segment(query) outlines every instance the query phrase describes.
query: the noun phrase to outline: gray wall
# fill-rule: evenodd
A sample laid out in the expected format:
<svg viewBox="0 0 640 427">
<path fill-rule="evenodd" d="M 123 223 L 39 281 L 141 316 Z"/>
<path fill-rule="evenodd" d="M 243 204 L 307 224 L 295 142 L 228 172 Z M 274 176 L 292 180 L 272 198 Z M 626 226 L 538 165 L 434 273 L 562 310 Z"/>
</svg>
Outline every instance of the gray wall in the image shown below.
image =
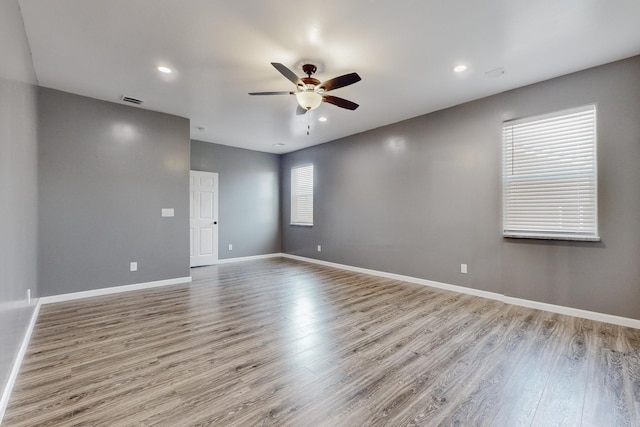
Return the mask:
<svg viewBox="0 0 640 427">
<path fill-rule="evenodd" d="M 219 259 L 275 253 L 279 253 L 281 249 L 280 243 L 281 239 L 279 209 L 279 155 L 265 153 L 198 141 L 191 141 L 191 170 L 214 172 L 219 174 Z M 228 251 L 228 244 L 233 244 L 233 251 Z"/>
<path fill-rule="evenodd" d="M 408 275 L 538 301 L 640 319 L 640 56 L 518 89 L 286 155 L 282 158 L 282 231 L 284 252 L 350 265 Z M 596 102 L 598 107 L 599 221 L 602 242 L 597 243 L 577 243 L 552 241 L 505 239 L 501 235 L 501 125 L 503 120 L 529 116 Z M 309 161 L 315 164 L 315 223 L 313 228 L 290 226 L 290 168 Z M 460 274 L 460 263 L 468 263 L 469 274 Z M 322 253 L 315 252 L 318 244 L 322 244 Z"/>
<path fill-rule="evenodd" d="M 0 207 L 0 298 L 0 394 L 4 391 L 35 306 L 35 301 L 28 305 L 26 298 L 28 288 L 37 295 L 37 128 L 35 76 L 17 0 L 1 0 L 0 5 L 0 51 L 2 55 L 0 62 Z"/>
<path fill-rule="evenodd" d="M 188 198 L 189 184 L 189 121 L 183 118 L 42 88 L 39 93 L 39 265 L 40 291 L 43 296 L 189 276 Z M 175 217 L 161 217 L 161 208 L 175 208 Z M 138 261 L 138 272 L 129 272 L 130 261 Z"/>
</svg>

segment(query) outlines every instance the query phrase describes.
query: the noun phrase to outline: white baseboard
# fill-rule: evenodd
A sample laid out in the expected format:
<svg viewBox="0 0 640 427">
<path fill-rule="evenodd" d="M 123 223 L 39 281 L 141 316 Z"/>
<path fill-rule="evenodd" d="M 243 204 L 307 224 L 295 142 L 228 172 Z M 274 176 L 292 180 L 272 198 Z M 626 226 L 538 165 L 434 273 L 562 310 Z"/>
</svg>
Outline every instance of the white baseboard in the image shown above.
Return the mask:
<svg viewBox="0 0 640 427">
<path fill-rule="evenodd" d="M 640 320 L 586 310 L 563 306 L 556 305 L 540 302 L 512 297 L 504 296 L 502 300 L 506 303 L 545 311 L 577 317 L 598 321 L 638 329 L 640 329 Z"/>
<path fill-rule="evenodd" d="M 85 298 L 138 290 L 153 288 L 183 283 L 188 283 L 192 281 L 191 275 L 187 277 L 184 277 L 148 282 L 111 287 L 92 290 L 42 297 L 40 299 L 41 304 L 48 304 Z"/>
<path fill-rule="evenodd" d="M 223 259 L 217 261 L 216 264 L 223 264 L 248 261 L 263 259 L 274 258 L 279 258 L 285 255 L 281 253 L 273 253 L 271 254 L 267 254 L 251 256 L 239 257 Z"/>
<path fill-rule="evenodd" d="M 509 304 L 577 317 L 634 328 L 640 329 L 640 320 L 574 308 L 540 302 L 512 297 L 497 293 L 480 290 L 407 276 L 375 270 L 357 267 L 282 253 L 282 257 L 296 260 L 350 271 L 378 276 L 441 289 L 496 300 Z"/>
<path fill-rule="evenodd" d="M 40 299 L 36 304 L 19 350 L 11 371 L 8 380 L 0 397 L 0 423 L 1 425 L 9 400 L 10 396 L 19 372 L 22 362 L 27 350 L 33 330 L 35 326 L 41 304 Z"/>
<path fill-rule="evenodd" d="M 423 279 L 398 274 L 346 265 L 293 255 L 283 254 L 282 257 L 327 266 L 359 273 L 368 274 L 380 277 L 413 283 L 440 289 L 482 297 L 496 300 L 503 301 L 503 295 L 501 294 L 454 285 Z"/>
</svg>

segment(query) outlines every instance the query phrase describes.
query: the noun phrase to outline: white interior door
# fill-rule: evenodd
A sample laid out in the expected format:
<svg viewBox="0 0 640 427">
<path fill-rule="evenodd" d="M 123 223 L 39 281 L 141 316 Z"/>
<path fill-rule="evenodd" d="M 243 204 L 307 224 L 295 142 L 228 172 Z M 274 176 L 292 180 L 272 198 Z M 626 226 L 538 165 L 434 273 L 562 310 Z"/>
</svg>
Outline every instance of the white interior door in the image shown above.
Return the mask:
<svg viewBox="0 0 640 427">
<path fill-rule="evenodd" d="M 191 249 L 190 258 L 190 263 L 191 267 L 197 266 L 210 265 L 216 263 L 218 259 L 218 178 L 218 174 L 214 173 L 197 171 L 190 171 L 190 245 Z"/>
</svg>

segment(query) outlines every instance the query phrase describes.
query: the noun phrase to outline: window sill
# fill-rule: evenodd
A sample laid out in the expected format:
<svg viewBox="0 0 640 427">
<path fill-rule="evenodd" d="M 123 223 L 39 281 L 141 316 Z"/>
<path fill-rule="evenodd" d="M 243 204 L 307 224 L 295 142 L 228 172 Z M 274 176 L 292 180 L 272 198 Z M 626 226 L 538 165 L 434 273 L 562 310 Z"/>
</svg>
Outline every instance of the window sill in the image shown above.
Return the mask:
<svg viewBox="0 0 640 427">
<path fill-rule="evenodd" d="M 526 239 L 549 240 L 574 241 L 595 242 L 600 242 L 601 238 L 598 236 L 589 237 L 589 236 L 562 235 L 548 235 L 530 234 L 508 233 L 503 233 L 503 238 L 518 239 Z"/>
<path fill-rule="evenodd" d="M 290 225 L 296 226 L 313 227 L 313 224 L 305 223 L 295 223 L 291 222 Z"/>
</svg>

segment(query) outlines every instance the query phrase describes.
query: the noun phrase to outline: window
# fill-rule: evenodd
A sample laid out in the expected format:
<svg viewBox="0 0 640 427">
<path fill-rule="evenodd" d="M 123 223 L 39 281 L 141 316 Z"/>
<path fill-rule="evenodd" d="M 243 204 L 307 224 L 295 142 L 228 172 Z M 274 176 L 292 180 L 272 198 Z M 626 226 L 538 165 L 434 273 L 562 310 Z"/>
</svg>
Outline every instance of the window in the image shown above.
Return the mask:
<svg viewBox="0 0 640 427">
<path fill-rule="evenodd" d="M 503 123 L 503 236 L 508 237 L 598 241 L 597 204 L 596 108 L 595 104 L 556 113 Z"/>
<path fill-rule="evenodd" d="M 291 173 L 291 224 L 300 225 L 313 225 L 313 199 L 314 171 L 313 164 L 309 165 L 292 168 Z"/>
</svg>

